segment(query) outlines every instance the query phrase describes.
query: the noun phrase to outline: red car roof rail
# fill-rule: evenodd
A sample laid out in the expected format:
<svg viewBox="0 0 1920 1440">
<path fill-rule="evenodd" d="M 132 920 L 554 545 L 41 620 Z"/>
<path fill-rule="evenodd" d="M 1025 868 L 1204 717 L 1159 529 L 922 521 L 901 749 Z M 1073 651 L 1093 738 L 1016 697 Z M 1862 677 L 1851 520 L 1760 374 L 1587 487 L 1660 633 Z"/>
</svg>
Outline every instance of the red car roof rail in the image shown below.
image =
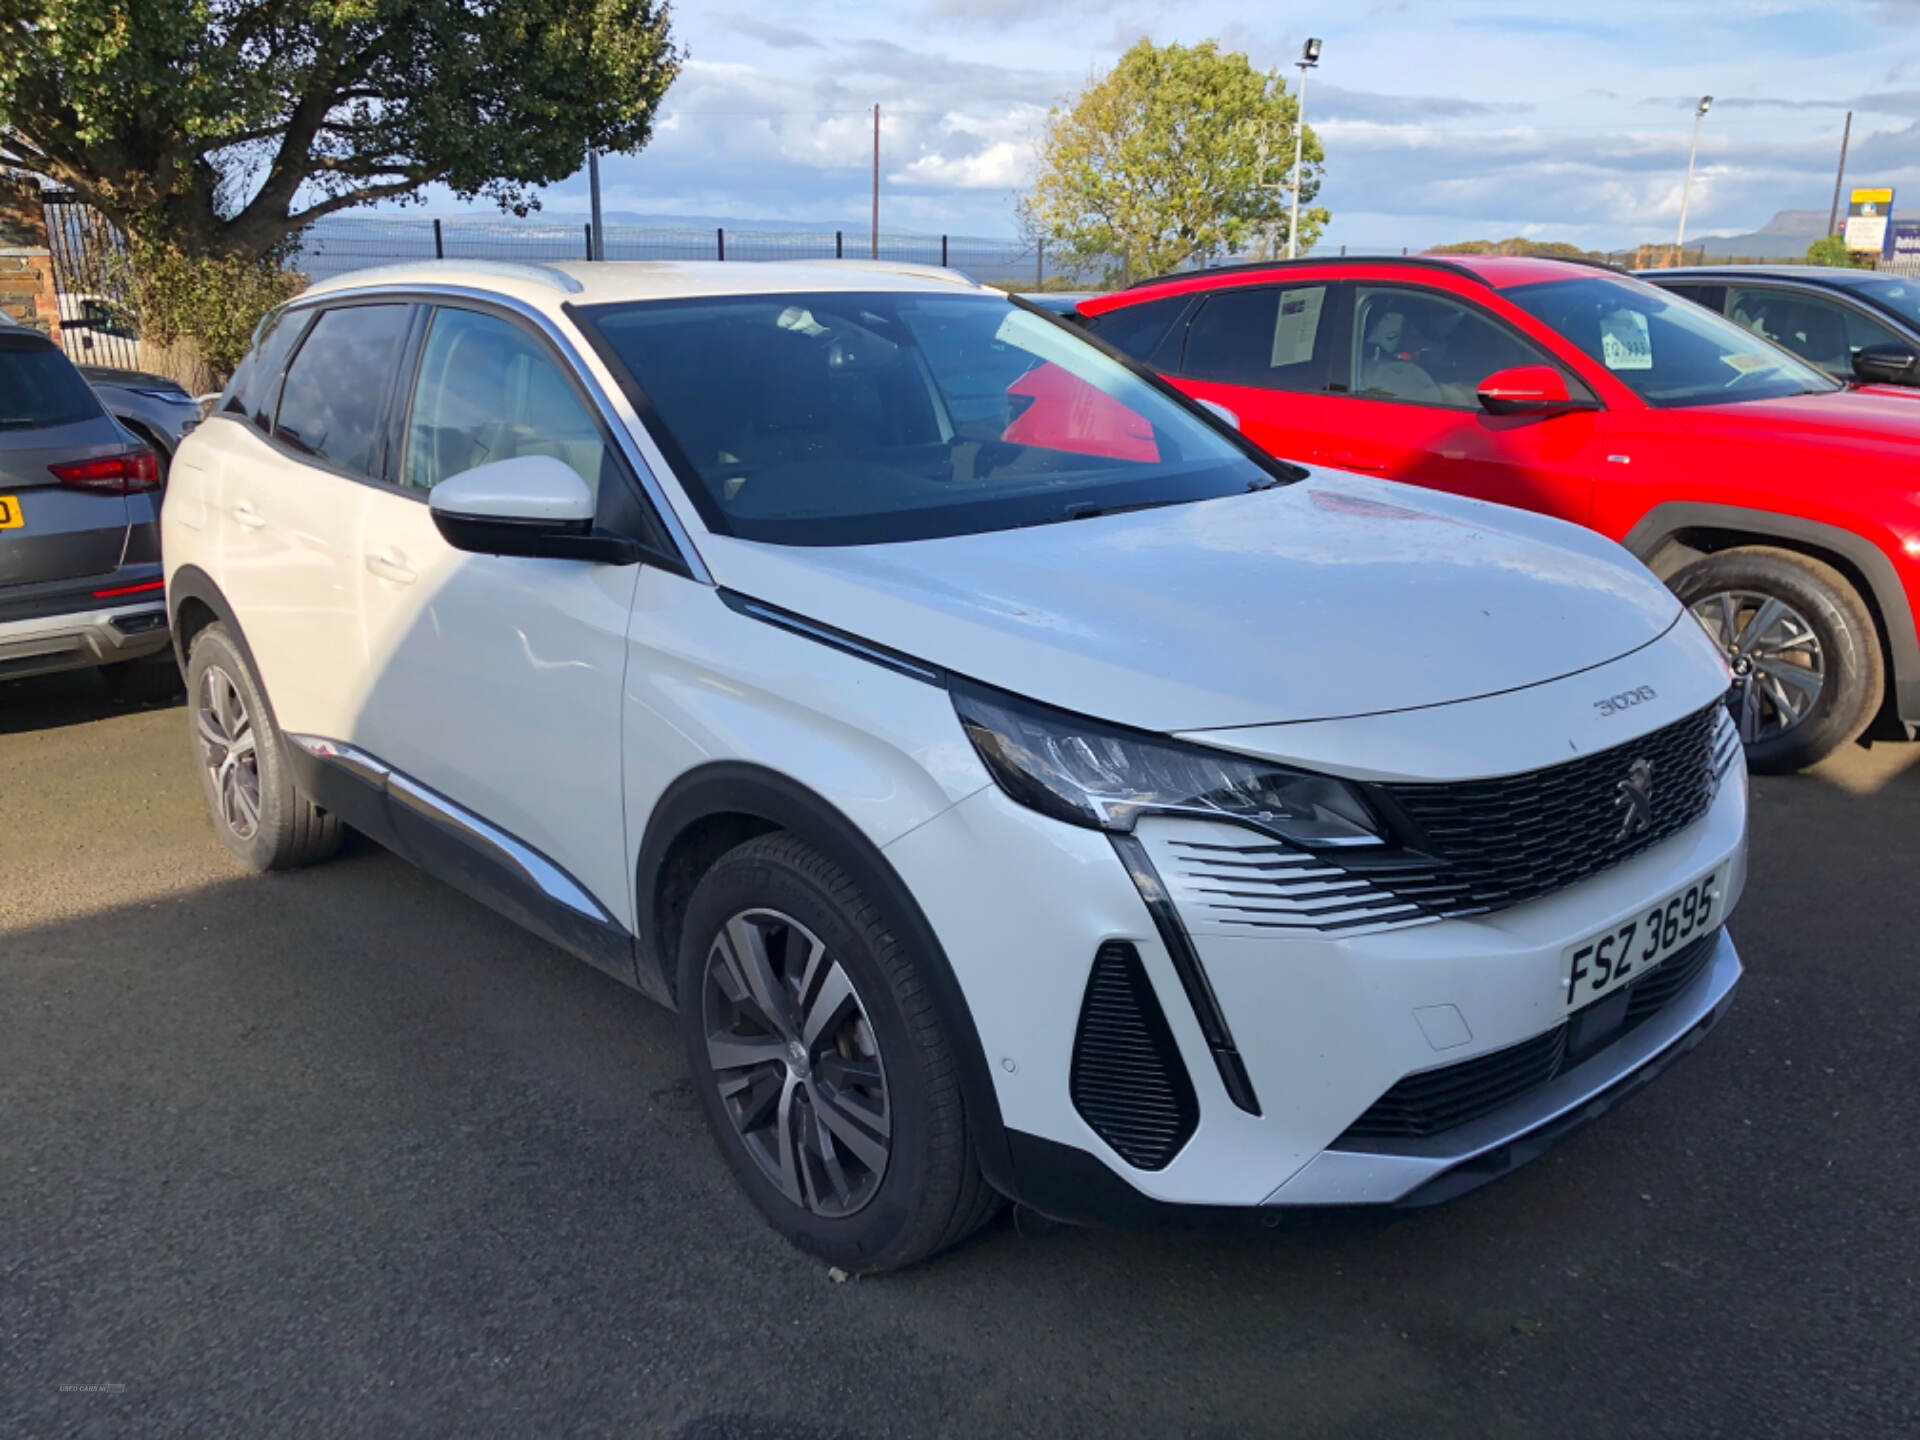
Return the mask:
<svg viewBox="0 0 1920 1440">
<path fill-rule="evenodd" d="M 1360 265 L 1389 265 L 1441 270 L 1492 288 L 1490 281 L 1469 267 L 1441 257 L 1417 256 L 1363 256 L 1305 257 L 1236 263 L 1168 273 L 1137 281 L 1125 288 L 1132 289 L 1184 279 L 1333 264 Z"/>
</svg>

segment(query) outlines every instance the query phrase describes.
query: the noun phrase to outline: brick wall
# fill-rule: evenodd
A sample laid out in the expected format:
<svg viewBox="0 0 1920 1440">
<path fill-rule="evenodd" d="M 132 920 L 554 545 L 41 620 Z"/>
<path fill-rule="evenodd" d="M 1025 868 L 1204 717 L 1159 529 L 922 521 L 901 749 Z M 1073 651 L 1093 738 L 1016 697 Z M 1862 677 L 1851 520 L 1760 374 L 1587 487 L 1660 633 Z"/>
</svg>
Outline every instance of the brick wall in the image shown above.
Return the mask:
<svg viewBox="0 0 1920 1440">
<path fill-rule="evenodd" d="M 0 310 L 13 320 L 59 340 L 59 312 L 51 256 L 46 248 L 0 247 Z"/>
<path fill-rule="evenodd" d="M 37 184 L 11 177 L 0 177 L 0 248 L 45 249 L 49 243 Z"/>
<path fill-rule="evenodd" d="M 37 186 L 29 182 L 0 178 L 0 311 L 15 321 L 59 339 L 59 311 L 48 239 Z"/>
</svg>

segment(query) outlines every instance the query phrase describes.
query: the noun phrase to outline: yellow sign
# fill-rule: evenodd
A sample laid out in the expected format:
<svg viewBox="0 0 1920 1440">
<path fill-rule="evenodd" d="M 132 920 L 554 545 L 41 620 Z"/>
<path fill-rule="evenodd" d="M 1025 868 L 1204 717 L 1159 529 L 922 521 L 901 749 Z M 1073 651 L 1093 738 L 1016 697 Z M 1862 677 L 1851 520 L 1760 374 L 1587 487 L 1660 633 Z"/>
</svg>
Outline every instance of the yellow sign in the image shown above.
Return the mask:
<svg viewBox="0 0 1920 1440">
<path fill-rule="evenodd" d="M 24 520 L 18 500 L 13 496 L 0 496 L 0 530 L 23 527 Z"/>
<path fill-rule="evenodd" d="M 1893 189 L 1886 187 L 1874 188 L 1857 188 L 1851 191 L 1849 208 L 1843 235 L 1848 251 L 1878 254 L 1885 251 L 1893 205 Z"/>
</svg>

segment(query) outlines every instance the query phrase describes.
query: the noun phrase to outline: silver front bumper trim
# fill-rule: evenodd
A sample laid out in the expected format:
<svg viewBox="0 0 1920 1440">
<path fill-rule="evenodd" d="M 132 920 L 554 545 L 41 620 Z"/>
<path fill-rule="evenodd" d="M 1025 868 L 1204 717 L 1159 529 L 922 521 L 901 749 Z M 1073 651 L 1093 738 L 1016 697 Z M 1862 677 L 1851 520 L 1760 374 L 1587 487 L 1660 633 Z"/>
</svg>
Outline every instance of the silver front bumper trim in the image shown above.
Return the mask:
<svg viewBox="0 0 1920 1440">
<path fill-rule="evenodd" d="M 1508 1147 L 1529 1152 L 1516 1157 L 1514 1164 L 1531 1156 L 1530 1138 L 1541 1143 L 1610 1107 L 1699 1040 L 1729 1007 L 1743 968 L 1730 938 L 1723 931 L 1705 971 L 1661 1010 L 1604 1049 L 1507 1106 L 1443 1134 L 1420 1140 L 1370 1142 L 1367 1150 L 1335 1149 L 1324 1150 L 1271 1194 L 1264 1203 L 1275 1207 L 1395 1203 L 1455 1170 L 1478 1163 L 1492 1175 L 1510 1167 L 1498 1164 Z"/>
</svg>

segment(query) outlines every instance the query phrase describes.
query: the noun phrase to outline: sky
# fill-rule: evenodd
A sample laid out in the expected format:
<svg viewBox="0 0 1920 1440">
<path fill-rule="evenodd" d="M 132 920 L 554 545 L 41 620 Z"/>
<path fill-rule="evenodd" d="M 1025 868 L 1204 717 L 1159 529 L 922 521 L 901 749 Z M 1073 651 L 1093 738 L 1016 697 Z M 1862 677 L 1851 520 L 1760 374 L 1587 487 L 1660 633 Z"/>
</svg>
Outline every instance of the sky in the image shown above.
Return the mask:
<svg viewBox="0 0 1920 1440">
<path fill-rule="evenodd" d="M 646 150 L 602 162 L 603 203 L 608 210 L 864 228 L 868 221 L 873 103 L 881 104 L 881 210 L 884 229 L 1010 236 L 1048 107 L 1069 101 L 1143 34 L 1158 42 L 1215 40 L 1297 80 L 1292 64 L 1306 35 L 1323 38 L 1322 62 L 1309 81 L 1306 112 L 1328 155 L 1321 200 L 1334 214 L 1321 248 L 1388 249 L 1519 235 L 1603 249 L 1674 237 L 1695 102 L 1705 92 L 1716 98 L 1701 130 L 1687 235 L 1757 230 L 1778 210 L 1828 208 L 1846 110 L 1855 110 L 1847 183 L 1895 185 L 1900 209 L 1920 208 L 1920 0 L 1609 0 L 1575 15 L 1545 15 L 1536 0 L 1342 0 L 1277 6 L 1206 0 L 894 0 L 893 5 L 806 0 L 756 6 L 736 0 L 677 0 L 672 24 L 687 57 Z M 545 192 L 549 213 L 587 208 L 585 174 Z"/>
</svg>

